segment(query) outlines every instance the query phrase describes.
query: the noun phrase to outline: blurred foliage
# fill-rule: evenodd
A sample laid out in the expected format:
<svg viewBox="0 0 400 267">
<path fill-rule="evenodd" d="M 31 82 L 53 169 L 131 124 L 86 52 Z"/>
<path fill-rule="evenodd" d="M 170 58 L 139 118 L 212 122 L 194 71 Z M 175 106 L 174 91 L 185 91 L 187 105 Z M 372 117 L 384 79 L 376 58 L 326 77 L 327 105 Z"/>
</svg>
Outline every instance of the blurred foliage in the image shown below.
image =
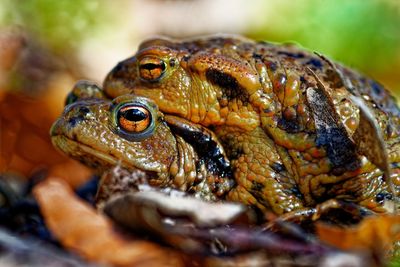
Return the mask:
<svg viewBox="0 0 400 267">
<path fill-rule="evenodd" d="M 56 1 L 50 0 L 18 1 L 8 0 L 3 0 L 0 6 L 4 11 L 0 15 L 0 25 L 18 25 L 54 50 L 60 52 L 79 46 L 80 43 L 85 37 L 89 33 L 93 35 L 101 31 L 103 27 L 109 24 L 111 12 L 110 14 L 106 8 L 100 6 L 99 0 L 73 0 L 69 1 L 65 0 Z"/>
<path fill-rule="evenodd" d="M 294 42 L 327 55 L 371 75 L 393 89 L 400 91 L 400 79 L 396 73 L 400 66 L 400 2 L 396 0 L 290 0 L 273 0 L 263 1 L 253 1 L 249 9 L 252 16 L 242 23 L 248 25 L 245 32 L 240 32 L 253 38 L 281 42 Z M 107 34 L 105 27 L 122 30 L 130 23 L 135 23 L 129 10 L 132 6 L 137 13 L 148 11 L 148 4 L 152 7 L 159 5 L 159 10 L 155 10 L 157 15 L 164 16 L 175 14 L 173 10 L 166 8 L 176 6 L 177 1 L 119 1 L 115 4 L 102 0 L 61 0 L 57 1 L 49 0 L 17 1 L 9 0 L 3 0 L 0 4 L 0 25 L 20 25 L 55 50 L 61 52 L 77 47 L 85 38 Z M 191 27 L 191 25 L 183 23 L 178 16 L 173 16 L 176 20 L 176 26 L 174 30 Z M 133 30 L 145 34 L 146 21 L 140 21 L 141 25 L 134 25 Z M 203 33 L 211 33 L 216 30 L 217 26 L 207 25 Z M 241 2 L 237 0 L 226 4 Z M 234 28 L 225 30 L 231 32 Z M 199 17 L 207 14 L 198 14 Z M 197 11 L 194 9 L 187 12 Z"/>
<path fill-rule="evenodd" d="M 327 1 L 312 0 L 306 1 L 294 1 L 284 0 L 273 6 L 274 10 L 273 17 L 267 22 L 271 24 L 258 29 L 252 34 L 258 37 L 266 37 L 277 41 L 292 40 L 310 48 L 317 49 L 334 57 L 355 64 L 368 67 L 372 61 L 384 68 L 387 63 L 385 58 L 395 55 L 399 55 L 400 33 L 400 5 L 396 7 L 388 1 L 366 0 L 355 0 L 349 1 L 345 0 Z M 266 1 L 264 10 L 270 9 Z"/>
<path fill-rule="evenodd" d="M 397 73 L 400 66 L 400 1 L 372 0 L 355 0 L 349 1 L 345 0 L 325 1 L 314 0 L 302 1 L 282 0 L 284 1 L 266 1 L 260 11 L 273 10 L 262 26 L 252 31 L 249 35 L 259 39 L 266 39 L 279 42 L 285 41 L 293 41 L 311 49 L 323 53 L 352 67 L 356 67 L 379 80 L 386 80 L 388 85 L 398 92 L 400 91 L 400 81 Z"/>
<path fill-rule="evenodd" d="M 392 261 L 387 265 L 390 267 L 396 267 L 400 266 L 400 257 L 398 257 L 398 258 Z"/>
</svg>

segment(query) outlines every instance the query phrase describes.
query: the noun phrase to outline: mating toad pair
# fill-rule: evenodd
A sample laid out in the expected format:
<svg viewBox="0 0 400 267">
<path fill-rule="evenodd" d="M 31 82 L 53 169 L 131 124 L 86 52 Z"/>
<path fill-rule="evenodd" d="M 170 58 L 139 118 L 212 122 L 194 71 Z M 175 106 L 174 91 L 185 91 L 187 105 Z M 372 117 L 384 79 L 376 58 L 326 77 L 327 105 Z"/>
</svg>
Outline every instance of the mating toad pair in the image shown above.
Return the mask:
<svg viewBox="0 0 400 267">
<path fill-rule="evenodd" d="M 152 186 L 171 187 L 190 192 L 209 200 L 223 199 L 241 202 L 261 212 L 268 211 L 291 218 L 314 215 L 337 205 L 356 204 L 360 209 L 373 212 L 387 212 L 385 203 L 395 199 L 399 191 L 400 133 L 400 111 L 391 95 L 378 83 L 319 55 L 288 45 L 278 45 L 239 38 L 217 36 L 185 41 L 158 39 L 142 42 L 136 55 L 118 64 L 107 76 L 102 89 L 88 83 L 79 83 L 70 96 L 68 105 L 60 119 L 54 124 L 51 132 L 54 144 L 66 153 L 91 166 L 104 169 L 121 162 L 121 166 L 132 171 L 141 170 Z M 332 203 L 325 206 L 320 203 Z"/>
</svg>

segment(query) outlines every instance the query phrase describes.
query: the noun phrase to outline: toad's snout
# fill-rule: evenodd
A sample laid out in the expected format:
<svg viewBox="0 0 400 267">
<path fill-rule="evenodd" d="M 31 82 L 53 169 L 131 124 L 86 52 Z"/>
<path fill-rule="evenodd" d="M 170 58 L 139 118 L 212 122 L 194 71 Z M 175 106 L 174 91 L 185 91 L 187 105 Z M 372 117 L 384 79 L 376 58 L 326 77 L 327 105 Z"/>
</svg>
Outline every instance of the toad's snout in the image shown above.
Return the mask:
<svg viewBox="0 0 400 267">
<path fill-rule="evenodd" d="M 84 103 L 76 102 L 67 106 L 61 117 L 53 124 L 50 130 L 50 135 L 53 136 L 61 135 L 65 135 L 66 131 L 70 130 L 89 117 L 91 113 L 90 109 L 83 104 Z"/>
</svg>

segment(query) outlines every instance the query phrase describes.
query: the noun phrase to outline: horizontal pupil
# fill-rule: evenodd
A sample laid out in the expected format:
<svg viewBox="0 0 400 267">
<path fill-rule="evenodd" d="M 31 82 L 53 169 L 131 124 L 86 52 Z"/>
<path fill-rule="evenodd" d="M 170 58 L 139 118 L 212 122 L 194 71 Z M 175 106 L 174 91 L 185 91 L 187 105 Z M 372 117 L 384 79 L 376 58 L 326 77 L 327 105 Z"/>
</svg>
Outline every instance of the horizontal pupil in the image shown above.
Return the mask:
<svg viewBox="0 0 400 267">
<path fill-rule="evenodd" d="M 149 70 L 153 70 L 157 68 L 159 68 L 163 70 L 165 69 L 165 68 L 164 64 L 156 64 L 152 63 L 149 63 L 141 65 L 141 68 Z"/>
<path fill-rule="evenodd" d="M 142 111 L 138 109 L 130 109 L 121 112 L 121 116 L 130 121 L 132 121 L 136 122 L 141 121 L 147 118 L 147 115 Z"/>
</svg>

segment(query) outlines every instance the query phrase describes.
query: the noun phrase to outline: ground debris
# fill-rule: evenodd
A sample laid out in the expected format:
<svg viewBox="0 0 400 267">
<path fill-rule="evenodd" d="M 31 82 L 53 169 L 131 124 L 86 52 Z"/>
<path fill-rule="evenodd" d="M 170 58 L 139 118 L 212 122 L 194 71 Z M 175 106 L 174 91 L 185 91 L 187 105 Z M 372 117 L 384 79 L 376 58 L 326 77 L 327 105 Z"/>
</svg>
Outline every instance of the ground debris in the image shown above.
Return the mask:
<svg viewBox="0 0 400 267">
<path fill-rule="evenodd" d="M 65 247 L 74 251 L 89 261 L 106 264 L 111 264 L 117 266 L 183 266 L 183 261 L 178 255 L 167 249 L 163 249 L 154 243 L 142 240 L 128 240 L 123 237 L 114 231 L 112 222 L 89 205 L 78 199 L 74 194 L 70 187 L 63 181 L 55 178 L 44 181 L 34 188 L 34 195 L 39 204 L 47 225 L 51 231 L 61 243 Z"/>
</svg>

